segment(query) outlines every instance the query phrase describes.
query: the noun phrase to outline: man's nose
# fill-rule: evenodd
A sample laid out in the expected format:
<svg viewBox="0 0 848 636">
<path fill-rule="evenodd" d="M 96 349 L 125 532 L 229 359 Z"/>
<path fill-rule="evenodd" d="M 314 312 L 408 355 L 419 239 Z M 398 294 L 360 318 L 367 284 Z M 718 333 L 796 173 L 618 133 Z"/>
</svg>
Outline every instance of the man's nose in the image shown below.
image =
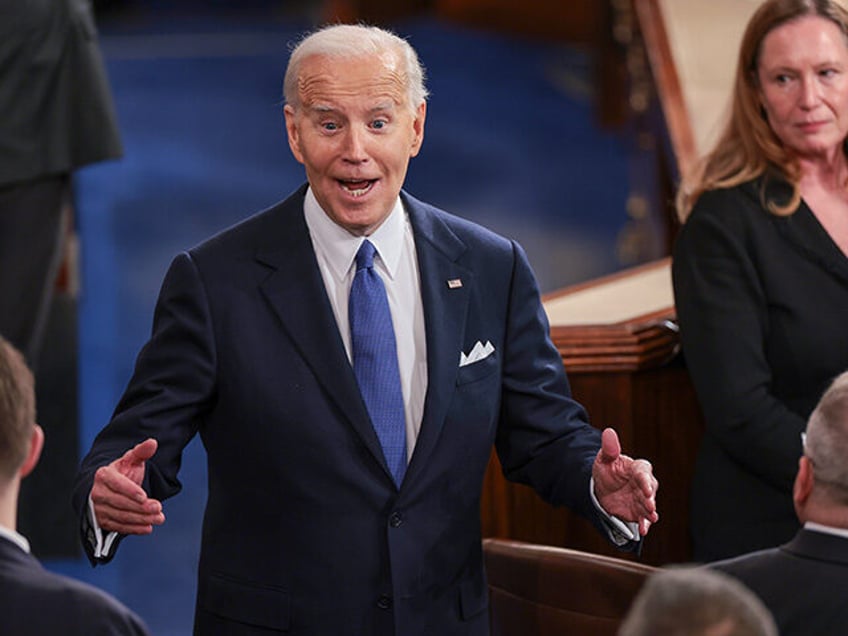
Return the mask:
<svg viewBox="0 0 848 636">
<path fill-rule="evenodd" d="M 355 126 L 351 126 L 347 130 L 345 139 L 344 154 L 345 159 L 352 162 L 361 162 L 367 160 L 368 156 L 366 148 L 367 146 L 367 132 Z"/>
</svg>

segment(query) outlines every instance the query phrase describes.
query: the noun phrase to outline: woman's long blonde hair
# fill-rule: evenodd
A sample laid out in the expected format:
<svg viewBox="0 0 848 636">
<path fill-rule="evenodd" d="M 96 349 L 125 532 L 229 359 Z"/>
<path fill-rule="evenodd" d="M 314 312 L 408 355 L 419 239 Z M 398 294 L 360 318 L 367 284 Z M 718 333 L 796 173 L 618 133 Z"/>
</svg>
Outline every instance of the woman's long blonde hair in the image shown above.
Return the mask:
<svg viewBox="0 0 848 636">
<path fill-rule="evenodd" d="M 767 0 L 756 11 L 747 25 L 740 48 L 735 77 L 730 117 L 716 145 L 695 167 L 691 174 L 684 176 L 676 201 L 678 215 L 681 222 L 685 221 L 698 198 L 707 190 L 731 187 L 758 177 L 768 172 L 788 182 L 792 188 L 792 195 L 788 201 L 781 203 L 766 199 L 764 181 L 760 193 L 763 206 L 776 215 L 789 215 L 797 209 L 801 198 L 799 187 L 800 167 L 797 159 L 773 132 L 762 108 L 757 70 L 762 43 L 767 34 L 779 26 L 803 16 L 812 15 L 821 17 L 836 24 L 845 37 L 848 46 L 848 12 L 834 0 Z"/>
</svg>

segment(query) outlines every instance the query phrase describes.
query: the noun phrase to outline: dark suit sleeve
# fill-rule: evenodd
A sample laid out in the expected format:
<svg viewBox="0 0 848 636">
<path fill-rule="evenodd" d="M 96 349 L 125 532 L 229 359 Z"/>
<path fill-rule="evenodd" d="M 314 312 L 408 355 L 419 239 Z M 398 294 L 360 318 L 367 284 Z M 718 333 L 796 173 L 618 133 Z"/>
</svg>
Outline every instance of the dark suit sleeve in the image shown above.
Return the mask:
<svg viewBox="0 0 848 636">
<path fill-rule="evenodd" d="M 753 233 L 760 232 L 754 225 L 756 218 L 749 209 L 755 203 L 735 189 L 704 193 L 678 236 L 674 251 L 672 270 L 676 309 L 680 325 L 684 355 L 704 413 L 708 431 L 737 464 L 785 492 L 791 489 L 800 449 L 800 433 L 805 427 L 804 419 L 792 412 L 771 393 L 772 374 L 764 349 L 769 307 L 751 246 Z"/>
<path fill-rule="evenodd" d="M 592 465 L 600 447 L 600 433 L 589 424 L 584 408 L 572 398 L 560 355 L 549 336 L 549 325 L 541 301 L 537 284 L 523 250 L 514 244 L 514 265 L 510 290 L 503 358 L 501 416 L 496 439 L 496 446 L 505 475 L 508 479 L 531 485 L 545 501 L 558 505 L 564 505 L 590 519 L 606 536 L 606 531 L 588 494 Z"/>
<path fill-rule="evenodd" d="M 109 423 L 96 438 L 90 451 L 83 461 L 74 488 L 74 506 L 80 516 L 84 514 L 96 469 L 118 458 L 131 447 L 149 437 L 157 438 L 159 445 L 156 455 L 148 462 L 143 486 L 150 496 L 162 500 L 177 494 L 182 487 L 177 477 L 183 449 L 196 433 L 214 394 L 216 378 L 216 359 L 211 320 L 202 281 L 194 262 L 188 254 L 180 254 L 173 262 L 164 280 L 155 311 L 152 336 L 138 355 L 133 375 Z"/>
</svg>

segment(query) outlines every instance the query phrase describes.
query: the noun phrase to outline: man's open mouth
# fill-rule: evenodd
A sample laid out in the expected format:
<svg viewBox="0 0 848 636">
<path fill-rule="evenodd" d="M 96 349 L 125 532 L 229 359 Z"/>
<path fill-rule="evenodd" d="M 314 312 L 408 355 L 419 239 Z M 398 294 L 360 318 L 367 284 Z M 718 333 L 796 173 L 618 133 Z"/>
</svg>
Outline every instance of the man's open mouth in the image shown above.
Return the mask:
<svg viewBox="0 0 848 636">
<path fill-rule="evenodd" d="M 341 187 L 348 193 L 355 197 L 359 197 L 368 193 L 376 182 L 376 178 L 369 180 L 339 180 Z"/>
</svg>

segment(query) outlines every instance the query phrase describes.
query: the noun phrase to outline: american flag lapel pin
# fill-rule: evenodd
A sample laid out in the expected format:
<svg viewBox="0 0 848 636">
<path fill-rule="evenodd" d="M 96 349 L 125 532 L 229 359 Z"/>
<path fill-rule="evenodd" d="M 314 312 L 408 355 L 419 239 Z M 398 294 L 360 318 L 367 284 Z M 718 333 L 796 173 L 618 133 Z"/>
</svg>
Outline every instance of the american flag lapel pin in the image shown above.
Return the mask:
<svg viewBox="0 0 848 636">
<path fill-rule="evenodd" d="M 461 279 L 457 278 L 453 278 L 455 279 L 448 279 L 447 282 L 449 289 L 455 289 L 460 288 L 462 287 L 462 283 Z"/>
</svg>

